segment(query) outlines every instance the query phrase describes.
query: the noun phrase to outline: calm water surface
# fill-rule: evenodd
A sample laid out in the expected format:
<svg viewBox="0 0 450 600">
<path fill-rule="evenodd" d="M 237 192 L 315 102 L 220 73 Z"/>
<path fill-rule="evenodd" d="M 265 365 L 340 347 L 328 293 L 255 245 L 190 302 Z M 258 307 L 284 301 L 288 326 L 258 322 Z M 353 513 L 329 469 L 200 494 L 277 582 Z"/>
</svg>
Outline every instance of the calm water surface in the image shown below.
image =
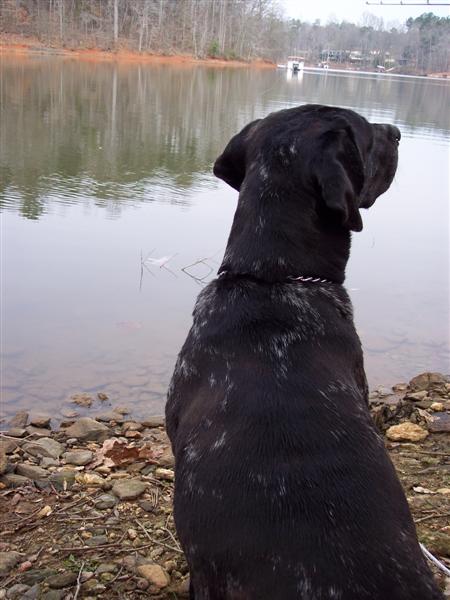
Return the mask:
<svg viewBox="0 0 450 600">
<path fill-rule="evenodd" d="M 312 72 L 289 81 L 282 71 L 87 63 L 62 58 L 0 59 L 0 182 L 2 250 L 2 412 L 8 414 L 23 408 L 57 416 L 75 391 L 106 392 L 114 403 L 127 404 L 137 416 L 161 413 L 176 355 L 189 329 L 194 299 L 206 281 L 212 278 L 222 258 L 238 194 L 211 175 L 211 165 L 230 137 L 247 122 L 275 110 L 313 101 L 353 108 L 371 120 L 396 124 L 402 131 L 399 170 L 393 186 L 364 217 L 364 232 L 354 235 L 346 283 L 354 302 L 357 327 L 362 340 L 370 385 L 391 384 L 428 369 L 449 372 L 449 189 L 448 168 L 450 129 L 448 118 L 450 86 L 446 81 Z"/>
</svg>

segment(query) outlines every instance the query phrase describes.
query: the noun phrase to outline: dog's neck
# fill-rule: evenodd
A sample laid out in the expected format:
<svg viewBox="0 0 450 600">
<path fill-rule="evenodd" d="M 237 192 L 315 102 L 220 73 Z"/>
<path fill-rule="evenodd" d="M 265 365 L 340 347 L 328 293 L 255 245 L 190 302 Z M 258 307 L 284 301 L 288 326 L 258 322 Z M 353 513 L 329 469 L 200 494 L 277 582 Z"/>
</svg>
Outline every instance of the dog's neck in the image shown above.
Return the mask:
<svg viewBox="0 0 450 600">
<path fill-rule="evenodd" d="M 241 191 L 224 257 L 219 273 L 225 271 L 230 274 L 247 275 L 270 283 L 284 281 L 300 276 L 324 279 L 338 283 L 343 283 L 350 250 L 350 232 L 344 229 L 337 229 L 324 225 L 317 215 L 313 198 L 287 198 L 279 199 L 274 191 L 258 194 L 255 203 L 255 196 L 247 187 Z M 303 208 L 310 206 L 310 211 Z"/>
</svg>

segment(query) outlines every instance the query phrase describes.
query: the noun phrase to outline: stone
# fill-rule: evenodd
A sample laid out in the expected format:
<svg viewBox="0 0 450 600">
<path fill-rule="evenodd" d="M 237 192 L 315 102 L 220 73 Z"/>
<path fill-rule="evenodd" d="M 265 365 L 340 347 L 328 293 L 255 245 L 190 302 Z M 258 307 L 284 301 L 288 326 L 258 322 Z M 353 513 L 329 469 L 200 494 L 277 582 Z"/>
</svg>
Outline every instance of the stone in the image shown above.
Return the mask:
<svg viewBox="0 0 450 600">
<path fill-rule="evenodd" d="M 66 597 L 67 593 L 68 592 L 61 589 L 51 589 L 41 595 L 40 600 L 62 600 Z"/>
<path fill-rule="evenodd" d="M 29 436 L 33 436 L 35 438 L 42 438 L 51 436 L 51 430 L 49 429 L 36 427 L 31 425 L 26 426 L 26 430 Z"/>
<path fill-rule="evenodd" d="M 141 500 L 140 502 L 139 500 L 139 505 L 144 511 L 152 513 L 156 510 L 155 504 L 150 501 L 146 500 Z"/>
<path fill-rule="evenodd" d="M 444 403 L 440 402 L 432 402 L 430 406 L 430 409 L 434 412 L 443 412 L 444 410 Z"/>
<path fill-rule="evenodd" d="M 22 441 L 18 439 L 17 440 L 7 439 L 5 438 L 1 439 L 0 437 L 0 450 L 4 451 L 6 454 L 10 454 L 14 452 L 17 448 L 19 448 Z"/>
<path fill-rule="evenodd" d="M 4 484 L 9 488 L 16 488 L 24 486 L 30 484 L 31 480 L 26 477 L 12 473 L 8 473 L 0 477 L 0 482 Z"/>
<path fill-rule="evenodd" d="M 165 417 L 163 416 L 152 416 L 154 417 L 149 417 L 145 419 L 142 421 L 142 425 L 147 428 L 152 428 L 163 427 L 165 424 Z"/>
<path fill-rule="evenodd" d="M 190 579 L 191 578 L 187 577 L 179 583 L 179 584 L 175 590 L 175 594 L 176 593 L 178 597 L 185 598 L 189 598 L 190 588 Z"/>
<path fill-rule="evenodd" d="M 441 433 L 450 432 L 450 413 L 446 412 L 437 412 L 433 414 L 432 421 L 428 422 L 427 426 L 429 431 L 433 433 Z"/>
<path fill-rule="evenodd" d="M 170 582 L 170 579 L 167 573 L 160 565 L 154 564 L 145 564 L 137 567 L 137 571 L 139 575 L 146 579 L 149 583 L 153 585 L 159 590 L 168 586 Z"/>
<path fill-rule="evenodd" d="M 425 372 L 413 378 L 409 383 L 409 389 L 414 392 L 425 390 L 429 391 L 446 390 L 446 384 L 448 383 L 448 379 L 440 373 L 432 372 Z"/>
<path fill-rule="evenodd" d="M 138 432 L 143 430 L 144 426 L 140 423 L 135 422 L 131 421 L 128 421 L 124 423 L 122 428 L 123 432 L 133 431 L 137 431 Z"/>
<path fill-rule="evenodd" d="M 24 584 L 16 584 L 9 588 L 6 594 L 6 598 L 9 600 L 17 600 L 22 597 L 24 593 L 28 591 L 29 587 L 28 585 Z"/>
<path fill-rule="evenodd" d="M 75 482 L 76 471 L 71 470 L 67 469 L 63 469 L 53 473 L 49 476 L 48 481 L 58 490 L 71 489 Z"/>
<path fill-rule="evenodd" d="M 14 568 L 21 559 L 22 555 L 18 552 L 14 551 L 8 552 L 0 552 L 0 576 L 9 575 L 10 571 Z"/>
<path fill-rule="evenodd" d="M 76 410 L 70 409 L 62 409 L 61 411 L 61 415 L 66 418 L 68 419 L 72 419 L 76 418 L 79 414 Z"/>
<path fill-rule="evenodd" d="M 92 396 L 86 393 L 81 393 L 71 396 L 71 401 L 76 404 L 83 407 L 88 408 L 92 406 L 93 400 Z"/>
<path fill-rule="evenodd" d="M 27 424 L 29 415 L 29 413 L 25 411 L 20 411 L 15 414 L 15 415 L 9 422 L 9 427 L 14 428 L 16 427 L 21 428 L 25 428 Z"/>
<path fill-rule="evenodd" d="M 408 393 L 406 397 L 410 400 L 416 401 L 420 401 L 424 400 L 428 396 L 428 392 L 424 390 L 423 391 L 413 392 Z"/>
<path fill-rule="evenodd" d="M 112 411 L 110 412 L 104 413 L 96 415 L 95 414 L 95 418 L 97 421 L 104 422 L 111 422 L 113 421 L 117 423 L 121 423 L 124 421 L 124 417 L 120 414 Z"/>
<path fill-rule="evenodd" d="M 97 394 L 97 398 L 101 401 L 107 401 L 109 399 L 108 395 L 102 392 L 98 392 Z"/>
<path fill-rule="evenodd" d="M 173 468 L 175 464 L 175 460 L 174 456 L 170 447 L 166 447 L 161 455 L 158 459 L 158 463 L 161 467 L 172 468 Z"/>
<path fill-rule="evenodd" d="M 41 590 L 41 586 L 39 584 L 35 584 L 27 590 L 21 598 L 21 600 L 36 600 L 39 598 Z"/>
<path fill-rule="evenodd" d="M 100 564 L 99 564 L 95 572 L 95 575 L 99 575 L 105 573 L 114 573 L 117 571 L 118 567 L 116 564 L 112 563 L 102 563 Z"/>
<path fill-rule="evenodd" d="M 55 440 L 49 437 L 45 437 L 38 440 L 34 441 L 28 443 L 23 446 L 23 450 L 27 453 L 33 456 L 42 457 L 48 457 L 56 459 L 60 457 L 64 450 L 64 446 Z"/>
<path fill-rule="evenodd" d="M 108 427 L 89 417 L 83 417 L 67 428 L 65 432 L 68 437 L 73 437 L 85 441 L 103 441 L 109 437 L 109 431 Z"/>
<path fill-rule="evenodd" d="M 86 450 L 74 450 L 72 451 L 68 451 L 63 454 L 63 458 L 66 463 L 73 464 L 79 466 L 83 466 L 87 464 L 92 461 L 93 457 L 93 452 Z"/>
<path fill-rule="evenodd" d="M 59 589 L 67 587 L 74 585 L 77 581 L 77 574 L 70 571 L 68 571 L 49 577 L 46 581 L 50 588 Z"/>
<path fill-rule="evenodd" d="M 386 436 L 389 440 L 393 441 L 406 442 L 415 442 L 423 440 L 429 435 L 427 431 L 418 425 L 408 421 L 400 424 L 389 427 L 386 432 Z"/>
<path fill-rule="evenodd" d="M 408 386 L 408 384 L 406 383 L 399 383 L 392 386 L 392 390 L 397 393 L 400 392 L 404 392 L 407 390 Z"/>
<path fill-rule="evenodd" d="M 117 407 L 113 408 L 114 412 L 124 415 L 130 414 L 130 410 L 128 407 L 124 406 L 119 406 Z"/>
<path fill-rule="evenodd" d="M 38 466 L 32 465 L 25 463 L 16 465 L 16 473 L 23 476 L 35 481 L 44 479 L 48 476 L 48 472 L 44 469 Z"/>
<path fill-rule="evenodd" d="M 52 576 L 56 574 L 56 571 L 54 569 L 46 568 L 36 569 L 30 570 L 22 574 L 21 578 L 24 583 L 28 585 L 32 586 L 43 581 L 47 578 Z"/>
<path fill-rule="evenodd" d="M 96 473 L 92 473 L 86 472 L 88 473 L 83 473 L 75 475 L 75 481 L 80 484 L 87 487 L 94 486 L 102 486 L 105 481 L 102 476 Z"/>
<path fill-rule="evenodd" d="M 6 472 L 8 463 L 6 453 L 4 449 L 0 447 L 0 475 L 4 474 Z"/>
<path fill-rule="evenodd" d="M 49 468 L 50 467 L 58 467 L 59 465 L 59 460 L 47 457 L 43 457 L 40 462 L 40 466 L 45 469 Z"/>
<path fill-rule="evenodd" d="M 50 426 L 51 421 L 51 417 L 45 416 L 39 415 L 41 416 L 37 416 L 30 419 L 30 425 L 34 426 L 38 428 L 49 428 Z"/>
<path fill-rule="evenodd" d="M 109 543 L 109 541 L 106 535 L 98 535 L 90 538 L 85 541 L 85 545 L 91 546 L 104 545 Z"/>
<path fill-rule="evenodd" d="M 154 473 L 157 478 L 166 480 L 170 481 L 174 481 L 174 471 L 169 469 L 161 468 L 157 468 Z"/>
<path fill-rule="evenodd" d="M 147 488 L 147 484 L 139 480 L 125 479 L 116 482 L 113 486 L 112 491 L 119 499 L 124 500 L 131 500 L 135 499 L 141 495 L 145 492 Z"/>
<path fill-rule="evenodd" d="M 19 428 L 15 427 L 14 428 L 10 428 L 7 433 L 8 436 L 16 438 L 20 438 L 24 437 L 27 433 L 27 430 L 23 428 Z"/>
</svg>

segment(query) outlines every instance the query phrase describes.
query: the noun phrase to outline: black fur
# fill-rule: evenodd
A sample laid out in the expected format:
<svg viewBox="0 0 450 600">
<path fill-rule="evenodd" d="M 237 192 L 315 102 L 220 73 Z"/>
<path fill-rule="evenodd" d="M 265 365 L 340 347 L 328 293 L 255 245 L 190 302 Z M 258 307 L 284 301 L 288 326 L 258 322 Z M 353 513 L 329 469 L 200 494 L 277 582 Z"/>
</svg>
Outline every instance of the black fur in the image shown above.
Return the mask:
<svg viewBox="0 0 450 600">
<path fill-rule="evenodd" d="M 350 231 L 363 228 L 359 209 L 368 207 L 387 190 L 396 171 L 399 131 L 394 126 L 371 124 L 351 110 L 310 105 L 274 113 L 249 125 L 233 138 L 214 165 L 214 173 L 241 192 L 222 267 L 223 274 L 201 292 L 194 310 L 194 323 L 177 361 L 166 408 L 167 428 L 175 456 L 175 522 L 191 573 L 191 599 L 201 600 L 438 600 L 442 597 L 422 556 L 405 496 L 367 407 L 367 388 L 360 343 L 353 325 L 351 302 L 342 284 L 350 247 Z M 289 277 L 299 275 L 326 278 L 329 282 L 289 283 Z"/>
</svg>

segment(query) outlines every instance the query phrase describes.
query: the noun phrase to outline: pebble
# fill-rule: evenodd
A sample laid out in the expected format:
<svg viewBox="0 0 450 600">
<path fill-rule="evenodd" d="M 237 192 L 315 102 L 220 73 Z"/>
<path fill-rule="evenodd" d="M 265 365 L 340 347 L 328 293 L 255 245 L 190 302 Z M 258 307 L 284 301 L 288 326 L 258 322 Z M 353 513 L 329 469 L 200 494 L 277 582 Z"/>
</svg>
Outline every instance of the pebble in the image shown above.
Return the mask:
<svg viewBox="0 0 450 600">
<path fill-rule="evenodd" d="M 418 425 L 408 421 L 400 424 L 389 427 L 386 432 L 386 436 L 389 440 L 393 441 L 406 442 L 406 441 L 413 442 L 422 441 L 429 435 L 427 431 Z"/>
<path fill-rule="evenodd" d="M 136 530 L 132 528 L 131 528 L 127 530 L 127 534 L 130 540 L 134 540 L 136 539 L 138 535 Z"/>
<path fill-rule="evenodd" d="M 26 427 L 28 421 L 29 413 L 25 411 L 20 411 L 11 419 L 9 423 L 9 427 L 13 428 L 16 427 L 22 428 Z"/>
<path fill-rule="evenodd" d="M 16 469 L 17 474 L 28 478 L 34 481 L 42 480 L 48 477 L 48 472 L 44 469 L 38 466 L 31 465 L 24 463 L 22 464 L 17 464 Z"/>
<path fill-rule="evenodd" d="M 169 469 L 161 468 L 157 468 L 154 473 L 156 477 L 170 481 L 174 481 L 174 471 Z"/>
<path fill-rule="evenodd" d="M 441 412 L 439 413 L 434 413 L 432 421 L 428 423 L 428 428 L 430 432 L 437 433 L 441 433 L 450 432 L 450 413 L 446 412 Z"/>
<path fill-rule="evenodd" d="M 92 473 L 86 472 L 88 473 L 77 474 L 75 477 L 75 481 L 80 484 L 88 487 L 91 486 L 102 486 L 105 481 L 102 476 L 96 473 Z"/>
<path fill-rule="evenodd" d="M 49 476 L 49 480 L 56 489 L 61 490 L 70 489 L 74 485 L 75 481 L 76 472 L 72 470 L 62 469 L 61 471 L 55 472 Z"/>
<path fill-rule="evenodd" d="M 99 564 L 95 572 L 95 575 L 97 575 L 105 573 L 114 573 L 116 572 L 118 567 L 115 563 L 103 563 Z"/>
<path fill-rule="evenodd" d="M 174 456 L 170 447 L 166 447 L 163 451 L 162 455 L 158 458 L 158 463 L 161 467 L 172 468 L 173 468 L 175 464 L 175 460 Z"/>
<path fill-rule="evenodd" d="M 141 500 L 140 502 L 139 500 L 139 505 L 144 511 L 149 512 L 154 512 L 155 510 L 155 505 L 151 502 L 147 500 Z"/>
<path fill-rule="evenodd" d="M 410 400 L 416 401 L 420 401 L 425 399 L 428 395 L 427 391 L 417 391 L 419 392 L 408 393 L 406 397 Z"/>
<path fill-rule="evenodd" d="M 4 474 L 6 472 L 8 463 L 6 453 L 4 449 L 0 447 L 0 475 Z"/>
<path fill-rule="evenodd" d="M 42 438 L 49 437 L 52 433 L 50 429 L 44 428 L 35 427 L 31 425 L 30 425 L 26 427 L 26 431 L 31 437 L 31 435 L 35 438 Z"/>
<path fill-rule="evenodd" d="M 170 582 L 170 579 L 166 571 L 160 566 L 156 564 L 145 564 L 137 567 L 137 572 L 151 584 L 155 586 L 158 590 L 168 586 Z"/>
<path fill-rule="evenodd" d="M 30 479 L 26 477 L 12 473 L 8 473 L 0 477 L 0 482 L 5 484 L 9 488 L 16 488 L 21 487 L 30 483 L 32 483 Z"/>
<path fill-rule="evenodd" d="M 104 545 L 109 543 L 109 541 L 106 535 L 96 535 L 98 536 L 93 536 L 85 541 L 86 545 L 91 546 Z"/>
<path fill-rule="evenodd" d="M 86 408 L 90 408 L 93 402 L 93 398 L 88 394 L 84 393 L 78 393 L 80 394 L 75 394 L 71 397 L 71 401 L 74 403 L 78 405 Z"/>
<path fill-rule="evenodd" d="M 51 421 L 51 417 L 45 416 L 37 416 L 30 419 L 30 425 L 34 426 L 38 428 L 49 428 Z"/>
<path fill-rule="evenodd" d="M 6 594 L 6 598 L 13 600 L 16 600 L 22 597 L 24 593 L 28 591 L 29 587 L 28 585 L 22 584 L 16 584 L 7 590 Z"/>
<path fill-rule="evenodd" d="M 9 429 L 7 433 L 8 436 L 16 438 L 21 438 L 25 436 L 27 432 L 25 428 L 12 427 L 14 428 Z"/>
<path fill-rule="evenodd" d="M 77 574 L 71 571 L 67 571 L 50 577 L 46 579 L 46 582 L 49 586 L 51 588 L 59 589 L 71 586 L 75 584 L 77 580 Z"/>
<path fill-rule="evenodd" d="M 26 591 L 21 598 L 21 600 L 36 600 L 39 598 L 41 590 L 41 586 L 39 584 L 35 584 Z"/>
<path fill-rule="evenodd" d="M 165 417 L 163 416 L 155 416 L 153 417 L 149 417 L 145 419 L 142 421 L 142 425 L 147 428 L 152 428 L 161 427 L 165 425 Z"/>
<path fill-rule="evenodd" d="M 47 469 L 50 467 L 58 467 L 59 465 L 59 460 L 48 457 L 43 457 L 40 462 L 40 466 L 45 469 Z"/>
<path fill-rule="evenodd" d="M 22 581 L 26 584 L 32 586 L 43 581 L 43 580 L 56 574 L 56 572 L 54 569 L 46 568 L 36 569 L 30 570 L 25 573 L 21 576 Z"/>
<path fill-rule="evenodd" d="M 0 576 L 8 575 L 9 573 L 17 564 L 22 558 L 22 556 L 19 552 L 11 551 L 9 552 L 0 552 Z"/>
<path fill-rule="evenodd" d="M 80 440 L 87 441 L 102 441 L 108 437 L 109 437 L 109 431 L 108 427 L 89 417 L 83 417 L 70 426 L 65 430 L 65 434 L 69 437 L 74 437 Z"/>
<path fill-rule="evenodd" d="M 45 437 L 38 440 L 34 441 L 28 443 L 23 446 L 23 450 L 27 453 L 33 456 L 40 457 L 47 457 L 51 458 L 58 459 L 64 451 L 64 446 L 60 443 L 53 439 L 48 437 Z"/>
<path fill-rule="evenodd" d="M 87 464 L 92 461 L 93 457 L 93 452 L 86 450 L 73 450 L 64 453 L 63 458 L 66 463 L 72 464 L 80 466 L 83 466 Z"/>
<path fill-rule="evenodd" d="M 112 491 L 116 496 L 122 500 L 130 500 L 135 499 L 145 492 L 147 488 L 147 484 L 139 480 L 127 479 L 126 480 L 118 481 L 113 485 Z"/>
</svg>

